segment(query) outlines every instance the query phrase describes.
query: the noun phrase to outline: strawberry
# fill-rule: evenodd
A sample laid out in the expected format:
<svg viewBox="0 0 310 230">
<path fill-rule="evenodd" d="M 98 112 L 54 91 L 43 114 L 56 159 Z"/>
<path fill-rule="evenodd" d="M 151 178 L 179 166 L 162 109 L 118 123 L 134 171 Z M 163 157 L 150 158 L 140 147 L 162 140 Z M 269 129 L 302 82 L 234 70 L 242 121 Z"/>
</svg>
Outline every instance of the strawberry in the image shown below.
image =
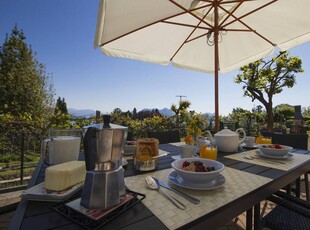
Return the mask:
<svg viewBox="0 0 310 230">
<path fill-rule="evenodd" d="M 277 144 L 274 145 L 275 149 L 281 149 L 282 148 L 281 145 Z"/>
</svg>

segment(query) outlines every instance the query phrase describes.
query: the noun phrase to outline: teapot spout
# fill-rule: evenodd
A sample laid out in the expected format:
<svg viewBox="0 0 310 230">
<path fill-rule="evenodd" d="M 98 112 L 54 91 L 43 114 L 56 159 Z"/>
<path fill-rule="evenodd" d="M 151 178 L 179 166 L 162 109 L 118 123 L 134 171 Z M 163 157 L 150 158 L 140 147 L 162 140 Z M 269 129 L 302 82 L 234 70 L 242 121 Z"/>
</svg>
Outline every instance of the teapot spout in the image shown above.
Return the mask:
<svg viewBox="0 0 310 230">
<path fill-rule="evenodd" d="M 210 141 L 210 142 L 213 146 L 215 144 L 215 140 L 212 136 L 212 135 L 209 130 L 206 130 L 206 135 Z"/>
</svg>

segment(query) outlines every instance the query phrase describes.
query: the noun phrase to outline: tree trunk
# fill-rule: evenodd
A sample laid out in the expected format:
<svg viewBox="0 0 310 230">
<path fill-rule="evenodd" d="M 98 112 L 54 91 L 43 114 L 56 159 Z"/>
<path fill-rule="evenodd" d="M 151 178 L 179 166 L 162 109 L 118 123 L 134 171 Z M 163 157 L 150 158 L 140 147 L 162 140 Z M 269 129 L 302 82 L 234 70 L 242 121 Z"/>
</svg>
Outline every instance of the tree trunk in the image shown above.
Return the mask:
<svg viewBox="0 0 310 230">
<path fill-rule="evenodd" d="M 267 131 L 269 132 L 273 132 L 273 128 L 274 118 L 273 114 L 272 103 L 269 103 L 267 107 L 266 106 L 267 118 Z"/>
</svg>

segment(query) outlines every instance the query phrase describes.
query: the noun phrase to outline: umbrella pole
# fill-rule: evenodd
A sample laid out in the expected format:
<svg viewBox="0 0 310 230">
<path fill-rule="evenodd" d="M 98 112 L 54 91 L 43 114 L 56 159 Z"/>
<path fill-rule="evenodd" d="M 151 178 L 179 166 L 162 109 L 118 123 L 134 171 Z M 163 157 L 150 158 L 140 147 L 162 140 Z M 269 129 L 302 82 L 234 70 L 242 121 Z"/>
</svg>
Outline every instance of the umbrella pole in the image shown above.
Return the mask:
<svg viewBox="0 0 310 230">
<path fill-rule="evenodd" d="M 215 66 L 215 132 L 218 132 L 219 130 L 219 117 L 218 92 L 218 81 L 219 63 L 219 59 L 218 40 L 219 29 L 218 26 L 218 1 L 216 0 L 214 2 L 214 54 L 215 60 L 214 58 L 215 64 L 214 62 Z"/>
</svg>

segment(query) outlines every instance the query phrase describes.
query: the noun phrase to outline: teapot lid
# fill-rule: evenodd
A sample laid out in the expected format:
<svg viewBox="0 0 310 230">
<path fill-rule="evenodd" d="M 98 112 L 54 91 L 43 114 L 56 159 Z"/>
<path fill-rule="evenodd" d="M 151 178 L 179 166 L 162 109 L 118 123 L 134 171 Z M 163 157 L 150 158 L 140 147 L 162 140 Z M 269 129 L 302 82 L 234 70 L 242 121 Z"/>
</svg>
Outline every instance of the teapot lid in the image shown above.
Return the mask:
<svg viewBox="0 0 310 230">
<path fill-rule="evenodd" d="M 234 136 L 238 135 L 236 132 L 229 130 L 225 125 L 224 129 L 223 129 L 215 134 L 215 136 Z"/>
</svg>

